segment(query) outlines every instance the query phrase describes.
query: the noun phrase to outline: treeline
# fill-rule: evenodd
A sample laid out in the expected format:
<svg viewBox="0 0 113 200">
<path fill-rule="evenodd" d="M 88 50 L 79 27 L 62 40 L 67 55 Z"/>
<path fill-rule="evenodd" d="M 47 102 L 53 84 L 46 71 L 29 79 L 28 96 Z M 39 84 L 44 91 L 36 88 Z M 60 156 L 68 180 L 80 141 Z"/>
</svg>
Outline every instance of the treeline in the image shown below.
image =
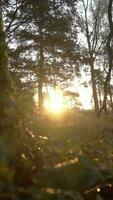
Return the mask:
<svg viewBox="0 0 113 200">
<path fill-rule="evenodd" d="M 43 88 L 49 86 L 55 87 L 60 84 L 65 89 L 73 79 L 80 75 L 84 70 L 84 73 L 90 75 L 90 82 L 87 82 L 87 85 L 91 85 L 95 112 L 100 114 L 103 109 L 106 113 L 108 109 L 113 110 L 112 95 L 112 41 L 112 1 L 105 1 L 100 2 L 99 0 L 93 1 L 83 1 L 85 0 L 77 1 L 73 0 L 69 1 L 38 1 L 3 1 L 3 7 L 4 25 L 7 44 L 9 55 L 10 70 L 11 72 L 17 88 L 17 92 L 31 88 L 32 91 L 38 90 L 39 106 L 40 113 L 43 109 Z"/>
</svg>

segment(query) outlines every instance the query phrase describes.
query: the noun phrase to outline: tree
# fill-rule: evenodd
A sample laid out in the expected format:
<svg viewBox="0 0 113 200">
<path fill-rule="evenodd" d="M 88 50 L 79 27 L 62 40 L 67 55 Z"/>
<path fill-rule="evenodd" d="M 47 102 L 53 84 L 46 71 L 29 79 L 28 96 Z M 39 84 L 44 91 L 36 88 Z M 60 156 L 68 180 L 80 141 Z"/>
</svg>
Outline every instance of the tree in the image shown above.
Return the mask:
<svg viewBox="0 0 113 200">
<path fill-rule="evenodd" d="M 54 85 L 60 81 L 65 80 L 74 76 L 75 66 L 77 56 L 75 54 L 75 44 L 74 40 L 75 35 L 72 35 L 72 21 L 71 23 L 72 16 L 71 9 L 70 9 L 72 2 L 64 1 L 56 2 L 58 1 L 53 1 L 47 0 L 49 1 L 35 1 L 37 2 L 31 1 L 24 1 L 23 7 L 20 6 L 20 11 L 21 19 L 19 16 L 17 19 L 21 25 L 22 17 L 27 20 L 27 27 L 23 24 L 20 29 L 16 29 L 14 34 L 19 42 L 19 46 L 17 47 L 16 52 L 20 55 L 19 60 L 23 60 L 21 61 L 27 64 L 22 66 L 25 70 L 26 66 L 29 71 L 31 70 L 37 77 L 38 81 L 39 105 L 39 109 L 42 113 L 43 107 L 43 88 L 44 84 L 52 84 Z M 35 56 L 35 64 L 33 65 L 31 64 L 33 52 Z M 62 8 L 65 7 L 65 9 Z M 16 64 L 17 66 L 17 61 Z"/>
<path fill-rule="evenodd" d="M 86 0 L 88 1 L 81 0 L 80 3 L 80 5 L 78 7 L 78 12 L 76 15 L 76 22 L 80 31 L 80 36 L 82 33 L 84 40 L 81 46 L 83 54 L 83 58 L 86 63 L 86 64 L 90 66 L 91 79 L 93 96 L 94 102 L 94 107 L 97 114 L 99 110 L 99 105 L 97 91 L 96 80 L 95 67 L 98 56 L 100 53 L 103 42 L 106 39 L 104 38 L 103 40 L 102 35 L 103 29 L 101 25 L 102 23 L 105 12 L 105 6 L 101 6 L 101 2 L 97 0 L 96 1 L 92 1 Z M 82 7 L 82 10 L 79 9 Z M 82 15 L 81 13 L 82 11 Z"/>
<path fill-rule="evenodd" d="M 1 131 L 4 132 L 7 128 L 4 129 L 4 127 L 14 127 L 14 117 L 15 119 L 14 112 L 14 107 L 15 103 L 14 96 L 14 90 L 12 78 L 11 79 L 10 73 L 8 67 L 8 51 L 5 39 L 4 27 L 3 26 L 2 9 L 2 0 L 0 0 L 0 97 L 1 95 L 0 100 L 0 120 L 1 118 L 0 123 Z"/>
<path fill-rule="evenodd" d="M 8 60 L 8 51 L 5 38 L 5 35 L 3 23 L 2 4 L 2 0 L 0 0 L 0 167 L 0 192 L 4 191 L 8 191 L 12 187 L 13 177 L 13 173 L 10 167 L 12 165 L 11 161 L 15 156 L 17 152 L 18 144 L 17 146 L 18 141 L 16 137 L 17 137 L 18 133 L 17 124 L 18 124 L 17 119 L 15 106 L 16 100 L 15 102 L 14 87 L 13 82 L 9 71 Z"/>
<path fill-rule="evenodd" d="M 113 52 L 112 44 L 113 32 L 113 28 L 112 13 L 112 0 L 109 0 L 108 9 L 108 13 L 109 29 L 109 33 L 107 37 L 106 46 L 107 51 L 108 55 L 108 71 L 105 79 L 104 86 L 104 94 L 103 103 L 98 115 L 99 117 L 103 109 L 106 113 L 107 111 L 107 96 L 110 92 L 110 86 L 111 74 L 112 70 L 113 58 L 112 54 Z"/>
</svg>

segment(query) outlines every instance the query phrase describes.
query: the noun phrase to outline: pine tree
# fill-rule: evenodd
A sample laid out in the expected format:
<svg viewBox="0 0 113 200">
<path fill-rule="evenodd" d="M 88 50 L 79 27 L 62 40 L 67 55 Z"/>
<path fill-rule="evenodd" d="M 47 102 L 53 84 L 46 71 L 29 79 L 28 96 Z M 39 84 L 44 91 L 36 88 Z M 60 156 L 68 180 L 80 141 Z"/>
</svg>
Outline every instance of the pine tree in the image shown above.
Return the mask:
<svg viewBox="0 0 113 200">
<path fill-rule="evenodd" d="M 53 1 L 49 0 L 45 2 L 46 1 L 35 1 L 29 0 L 29 2 L 24 0 L 24 5 L 20 9 L 20 13 L 21 17 L 18 16 L 18 23 L 21 23 L 22 18 L 27 20 L 27 27 L 24 23 L 19 30 L 17 29 L 14 34 L 16 39 L 16 35 L 18 35 L 19 46 L 17 47 L 16 52 L 20 52 L 17 54 L 20 55 L 20 60 L 22 59 L 23 63 L 25 63 L 24 68 L 25 70 L 25 67 L 37 76 L 38 83 L 39 103 L 39 109 L 41 113 L 43 109 L 43 85 L 48 84 L 54 85 L 73 77 L 76 74 L 74 74 L 77 57 L 75 52 L 76 40 L 76 34 L 72 32 L 73 23 L 72 16 L 72 12 L 70 8 L 72 2 L 64 1 Z M 31 61 L 34 53 L 36 60 L 35 64 L 31 65 Z M 17 66 L 17 61 L 16 64 Z"/>
</svg>

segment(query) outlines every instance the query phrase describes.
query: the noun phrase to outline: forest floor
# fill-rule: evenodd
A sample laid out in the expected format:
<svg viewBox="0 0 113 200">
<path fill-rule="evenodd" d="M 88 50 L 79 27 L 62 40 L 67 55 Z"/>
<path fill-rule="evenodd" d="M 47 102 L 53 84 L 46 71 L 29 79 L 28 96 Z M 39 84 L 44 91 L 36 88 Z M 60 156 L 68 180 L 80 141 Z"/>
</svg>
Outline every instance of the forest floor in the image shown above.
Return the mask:
<svg viewBox="0 0 113 200">
<path fill-rule="evenodd" d="M 84 200 L 102 200 L 113 199 L 113 114 L 103 115 L 98 119 L 95 115 L 93 111 L 69 111 L 60 115 L 46 114 L 40 117 L 36 113 L 23 118 L 24 130 L 22 133 L 22 138 L 20 148 L 20 156 L 16 162 L 13 162 L 13 167 L 15 164 L 15 170 L 14 174 L 15 180 L 15 191 L 11 194 L 11 200 L 13 199 L 12 194 L 15 194 L 15 199 L 20 200 Z M 9 199 L 4 197 L 5 193 L 0 193 L 0 199 L 4 200 Z"/>
<path fill-rule="evenodd" d="M 39 137 L 45 140 L 46 140 L 47 148 L 45 145 L 46 150 L 51 152 L 54 157 L 54 154 L 59 155 L 59 162 L 64 161 L 70 158 L 71 159 L 78 155 L 82 154 L 83 153 L 92 159 L 96 161 L 96 162 L 100 167 L 105 168 L 112 167 L 113 165 L 113 115 L 111 114 L 107 115 L 103 115 L 99 118 L 97 118 L 93 112 L 89 111 L 71 111 L 64 114 L 57 116 L 47 115 L 37 122 L 37 126 L 36 131 Z M 55 157 L 55 161 L 52 163 L 56 164 L 54 162 L 58 162 L 58 161 Z M 51 159 L 52 161 L 52 156 Z M 49 164 L 49 159 L 48 162 Z"/>
<path fill-rule="evenodd" d="M 103 200 L 102 196 L 97 195 L 104 186 L 109 187 L 107 193 L 111 195 L 109 189 L 112 190 L 112 200 L 113 198 L 113 191 L 112 187 L 113 179 L 113 114 L 105 115 L 104 114 L 98 119 L 93 112 L 89 111 L 70 111 L 60 115 L 45 115 L 40 118 L 36 119 L 32 124 L 33 128 L 33 133 L 32 138 L 38 141 L 38 152 L 42 162 L 42 169 L 46 171 L 45 176 L 43 172 L 40 172 L 43 186 L 50 189 L 46 191 L 49 193 L 54 193 L 54 190 L 50 190 L 52 189 L 60 189 L 63 191 L 72 191 L 75 189 L 80 194 L 81 192 L 85 194 L 85 199 L 94 200 L 100 199 Z M 82 199 L 82 197 L 77 197 L 76 195 L 73 197 L 70 196 L 66 199 Z M 64 196 L 58 196 L 51 199 L 61 199 L 65 199 Z M 96 191 L 96 197 L 94 194 L 91 198 L 92 191 Z M 41 199 L 50 199 L 50 196 L 45 198 L 45 196 Z M 59 190 L 55 192 L 59 195 Z M 35 179 L 36 182 L 36 176 Z"/>
</svg>

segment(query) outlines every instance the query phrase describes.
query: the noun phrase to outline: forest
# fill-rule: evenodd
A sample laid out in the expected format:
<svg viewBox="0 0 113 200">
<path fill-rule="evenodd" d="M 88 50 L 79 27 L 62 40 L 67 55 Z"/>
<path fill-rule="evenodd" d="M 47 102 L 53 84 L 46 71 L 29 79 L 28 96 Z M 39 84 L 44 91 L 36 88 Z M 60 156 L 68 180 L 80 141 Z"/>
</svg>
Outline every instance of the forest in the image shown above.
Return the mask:
<svg viewBox="0 0 113 200">
<path fill-rule="evenodd" d="M 113 0 L 0 0 L 0 200 L 113 200 L 113 15 Z"/>
</svg>

